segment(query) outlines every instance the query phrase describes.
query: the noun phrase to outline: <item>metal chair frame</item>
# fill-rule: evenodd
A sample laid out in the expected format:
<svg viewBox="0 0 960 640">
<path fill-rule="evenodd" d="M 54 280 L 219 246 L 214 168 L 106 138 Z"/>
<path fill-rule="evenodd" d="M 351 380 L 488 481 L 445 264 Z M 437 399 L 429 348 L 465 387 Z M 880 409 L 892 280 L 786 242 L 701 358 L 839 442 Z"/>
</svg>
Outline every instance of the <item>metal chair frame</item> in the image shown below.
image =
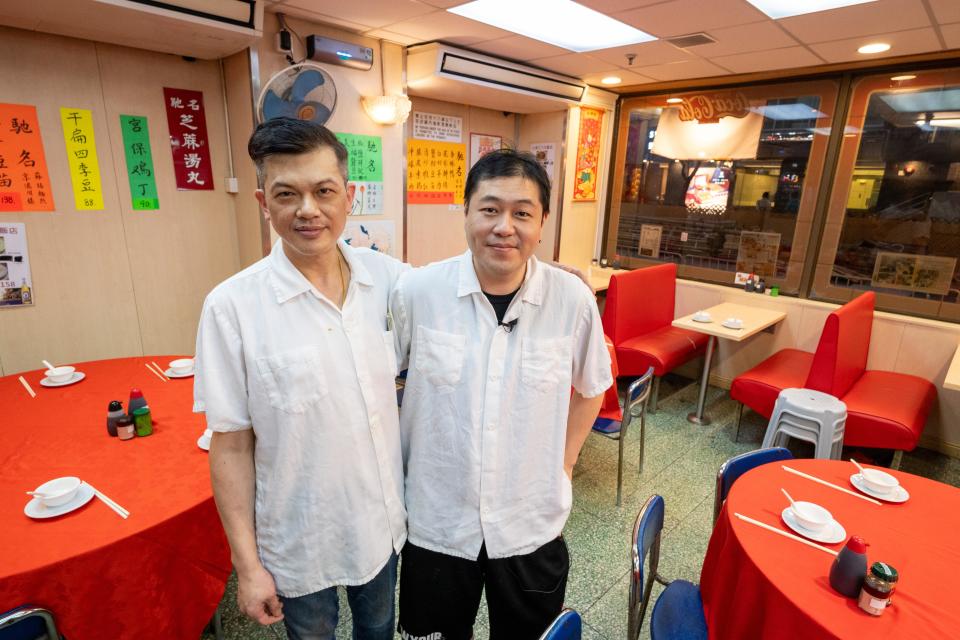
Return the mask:
<svg viewBox="0 0 960 640">
<path fill-rule="evenodd" d="M 46 609 L 29 605 L 25 605 L 7 612 L 0 617 L 0 637 L 4 630 L 22 622 L 31 617 L 35 616 L 42 619 L 46 628 L 47 638 L 50 640 L 59 640 L 60 636 L 56 628 L 52 612 Z"/>
<path fill-rule="evenodd" d="M 729 470 L 743 460 L 753 458 L 764 458 L 739 474 L 741 475 L 750 469 L 772 462 L 793 459 L 792 453 L 787 449 L 780 447 L 772 447 L 770 448 L 753 450 L 733 457 L 722 463 L 718 470 L 716 478 L 713 519 L 714 523 L 719 516 L 720 511 L 729 491 L 738 477 L 731 480 L 728 487 L 724 488 L 724 484 Z"/>
<path fill-rule="evenodd" d="M 645 441 L 645 426 L 646 406 L 651 393 L 654 367 L 650 367 L 642 376 L 631 383 L 626 392 L 619 431 L 610 434 L 599 431 L 595 432 L 612 440 L 618 440 L 618 461 L 617 484 L 616 506 L 621 506 L 624 443 L 628 426 L 635 415 L 634 411 L 639 405 L 640 429 L 640 448 L 638 474 L 643 472 Z"/>
<path fill-rule="evenodd" d="M 628 640 L 635 640 L 639 637 L 640 629 L 648 606 L 654 580 L 664 586 L 671 584 L 658 574 L 659 554 L 663 521 L 661 516 L 660 527 L 649 547 L 648 554 L 644 554 L 639 547 L 640 528 L 644 519 L 656 509 L 664 510 L 664 502 L 661 496 L 654 494 L 644 504 L 639 512 L 634 524 L 631 547 L 631 579 L 629 587 L 628 606 Z M 649 556 L 649 572 L 641 585 L 645 555 Z"/>
</svg>

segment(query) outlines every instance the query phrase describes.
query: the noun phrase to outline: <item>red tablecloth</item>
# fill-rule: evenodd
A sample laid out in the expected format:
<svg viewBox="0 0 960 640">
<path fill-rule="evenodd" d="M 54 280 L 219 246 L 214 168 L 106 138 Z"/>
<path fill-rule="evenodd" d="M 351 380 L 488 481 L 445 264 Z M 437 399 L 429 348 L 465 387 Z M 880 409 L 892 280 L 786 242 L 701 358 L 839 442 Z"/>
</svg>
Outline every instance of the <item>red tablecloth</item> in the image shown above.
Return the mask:
<svg viewBox="0 0 960 640">
<path fill-rule="evenodd" d="M 38 395 L 32 400 L 15 375 L 0 378 L 0 540 L 0 611 L 29 602 L 54 610 L 59 630 L 71 640 L 96 640 L 130 638 L 167 640 L 198 637 L 220 600 L 231 569 L 228 545 L 212 499 L 206 453 L 195 445 L 204 428 L 202 416 L 191 414 L 193 378 L 161 380 L 146 369 L 144 363 L 153 360 L 165 367 L 176 355 L 77 363 L 86 378 L 75 385 L 57 388 L 41 387 L 42 371 L 23 374 Z M 22 512 L 29 498 L 23 493 L 47 480 L 66 475 L 79 476 L 131 512 L 125 521 L 96 498 L 77 511 L 49 520 L 32 520 Z M 106 407 L 113 398 L 126 404 L 131 386 L 142 389 L 153 414 L 154 435 L 123 442 L 106 434 Z"/>
<path fill-rule="evenodd" d="M 701 589 L 711 638 L 751 639 L 815 638 L 878 639 L 901 638 L 910 640 L 960 638 L 960 537 L 960 489 L 906 473 L 892 471 L 912 496 L 906 503 L 875 505 L 784 471 L 780 462 L 758 467 L 736 480 L 710 540 L 701 576 Z M 790 540 L 733 517 L 735 512 L 788 531 L 779 514 L 787 504 L 780 487 L 786 488 L 794 499 L 813 501 L 829 509 L 850 535 L 861 535 L 868 544 L 868 562 L 885 561 L 897 569 L 901 577 L 890 608 L 878 618 L 861 611 L 854 600 L 846 598 L 830 589 L 828 577 L 833 556 Z M 851 463 L 827 460 L 791 460 L 785 465 L 852 490 L 848 477 L 856 470 Z M 845 542 L 827 546 L 839 552 Z"/>
</svg>

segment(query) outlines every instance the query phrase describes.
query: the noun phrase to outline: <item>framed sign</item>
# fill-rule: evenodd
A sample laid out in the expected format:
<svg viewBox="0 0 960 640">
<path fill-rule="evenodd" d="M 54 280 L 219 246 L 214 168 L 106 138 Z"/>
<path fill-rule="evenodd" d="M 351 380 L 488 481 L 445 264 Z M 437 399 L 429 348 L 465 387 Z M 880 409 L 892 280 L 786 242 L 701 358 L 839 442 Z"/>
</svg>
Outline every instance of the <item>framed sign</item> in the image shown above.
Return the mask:
<svg viewBox="0 0 960 640">
<path fill-rule="evenodd" d="M 502 147 L 502 138 L 499 136 L 477 133 L 470 133 L 470 167 L 472 168 L 481 157 L 491 151 L 501 149 Z"/>
</svg>

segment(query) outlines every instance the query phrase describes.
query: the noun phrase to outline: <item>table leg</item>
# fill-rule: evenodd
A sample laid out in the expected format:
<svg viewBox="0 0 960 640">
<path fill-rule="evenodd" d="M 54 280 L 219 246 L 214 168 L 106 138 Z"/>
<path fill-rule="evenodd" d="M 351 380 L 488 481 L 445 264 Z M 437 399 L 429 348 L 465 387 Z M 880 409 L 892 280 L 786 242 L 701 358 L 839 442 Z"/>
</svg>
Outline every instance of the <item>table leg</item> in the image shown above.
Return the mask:
<svg viewBox="0 0 960 640">
<path fill-rule="evenodd" d="M 692 423 L 705 426 L 710 424 L 710 418 L 703 414 L 711 364 L 714 346 L 717 339 L 713 336 L 709 336 L 705 355 L 704 366 L 701 381 L 697 409 L 695 413 L 690 413 L 687 417 L 688 421 Z"/>
</svg>

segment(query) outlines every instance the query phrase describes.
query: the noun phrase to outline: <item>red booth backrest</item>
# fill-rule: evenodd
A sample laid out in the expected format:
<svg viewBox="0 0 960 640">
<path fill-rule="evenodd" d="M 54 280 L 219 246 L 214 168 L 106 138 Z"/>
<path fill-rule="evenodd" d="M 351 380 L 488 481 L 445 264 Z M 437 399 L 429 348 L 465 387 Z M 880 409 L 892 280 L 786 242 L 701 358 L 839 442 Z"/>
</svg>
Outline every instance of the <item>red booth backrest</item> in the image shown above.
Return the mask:
<svg viewBox="0 0 960 640">
<path fill-rule="evenodd" d="M 871 335 L 875 297 L 874 292 L 866 292 L 833 312 L 827 318 L 812 364 L 805 387 L 827 393 L 841 399 L 863 373 L 866 367 Z"/>
<path fill-rule="evenodd" d="M 671 263 L 634 270 L 627 273 L 612 276 L 609 286 L 602 320 L 605 334 L 617 345 L 630 338 L 648 333 L 671 323 L 674 318 L 676 275 L 676 265 Z"/>
</svg>

